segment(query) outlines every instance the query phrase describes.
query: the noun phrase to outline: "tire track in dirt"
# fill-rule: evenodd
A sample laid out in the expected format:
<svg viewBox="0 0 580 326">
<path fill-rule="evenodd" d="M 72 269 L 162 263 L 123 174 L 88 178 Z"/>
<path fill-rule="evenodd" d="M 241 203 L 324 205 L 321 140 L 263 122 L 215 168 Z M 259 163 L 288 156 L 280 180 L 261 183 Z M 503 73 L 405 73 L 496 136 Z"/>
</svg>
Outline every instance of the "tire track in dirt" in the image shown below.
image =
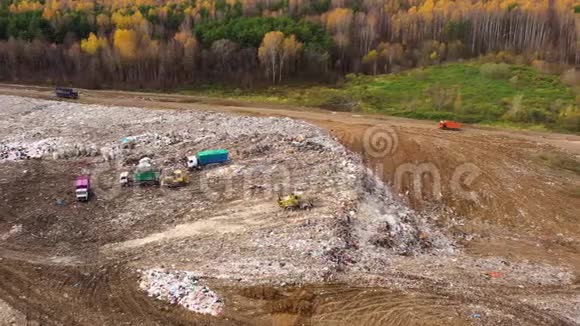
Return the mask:
<svg viewBox="0 0 580 326">
<path fill-rule="evenodd" d="M 419 322 L 424 325 L 457 325 L 462 324 L 466 321 L 460 316 L 459 311 L 452 302 L 444 298 L 433 295 L 407 294 L 379 289 L 354 289 L 335 293 L 325 294 L 318 304 L 312 321 L 317 324 L 326 325 L 364 324 L 369 325 L 408 325 L 414 322 Z"/>
<path fill-rule="evenodd" d="M 99 268 L 78 266 L 65 268 L 52 266 L 30 265 L 26 263 L 4 260 L 0 270 L 0 296 L 12 307 L 26 316 L 27 320 L 38 321 L 43 325 L 127 325 L 131 324 L 154 325 L 180 325 L 191 324 L 208 325 L 224 324 L 221 319 L 193 314 L 185 310 L 148 298 L 146 294 L 138 289 L 136 275 L 130 270 L 120 265 L 100 266 Z M 226 324 L 241 324 L 234 321 Z"/>
<path fill-rule="evenodd" d="M 24 276 L 24 270 L 21 265 L 15 268 L 9 267 L 7 262 L 3 261 L 3 263 L 0 267 L 0 274 L 2 277 L 0 283 L 0 296 L 13 307 L 25 315 L 27 320 L 42 321 L 47 325 L 72 324 L 79 323 L 74 317 L 74 313 L 58 310 L 57 296 L 52 296 L 50 292 L 44 291 L 46 288 L 44 284 L 39 286 L 39 281 L 45 281 L 45 279 L 37 275 L 31 279 L 28 273 Z M 37 269 L 35 274 L 39 274 Z"/>
</svg>

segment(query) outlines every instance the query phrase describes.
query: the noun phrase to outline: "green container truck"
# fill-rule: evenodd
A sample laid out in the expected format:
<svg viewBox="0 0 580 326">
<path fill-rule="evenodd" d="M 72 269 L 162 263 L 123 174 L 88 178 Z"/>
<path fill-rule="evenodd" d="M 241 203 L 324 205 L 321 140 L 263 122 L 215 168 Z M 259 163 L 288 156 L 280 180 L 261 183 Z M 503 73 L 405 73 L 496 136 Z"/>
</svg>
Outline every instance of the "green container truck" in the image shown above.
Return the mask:
<svg viewBox="0 0 580 326">
<path fill-rule="evenodd" d="M 215 164 L 219 164 L 227 162 L 229 159 L 229 151 L 224 149 L 218 149 L 214 150 L 209 150 L 198 152 L 195 156 L 191 156 L 187 158 L 187 164 L 189 169 L 197 168 L 208 165 Z"/>
<path fill-rule="evenodd" d="M 160 185 L 160 181 L 161 173 L 160 169 L 155 166 L 150 158 L 145 157 L 140 160 L 138 165 L 133 175 L 133 182 L 138 185 Z"/>
<path fill-rule="evenodd" d="M 160 177 L 161 173 L 158 171 L 144 171 L 142 172 L 135 172 L 133 177 L 133 181 L 135 184 L 142 185 L 159 185 L 160 183 Z"/>
</svg>

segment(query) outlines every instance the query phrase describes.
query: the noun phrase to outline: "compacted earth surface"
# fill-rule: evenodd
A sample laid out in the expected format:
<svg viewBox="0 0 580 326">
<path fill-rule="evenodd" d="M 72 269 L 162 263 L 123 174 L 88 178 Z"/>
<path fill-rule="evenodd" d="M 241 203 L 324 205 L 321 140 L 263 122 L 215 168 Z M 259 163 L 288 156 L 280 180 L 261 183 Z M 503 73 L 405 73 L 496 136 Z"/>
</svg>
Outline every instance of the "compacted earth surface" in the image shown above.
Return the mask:
<svg viewBox="0 0 580 326">
<path fill-rule="evenodd" d="M 439 131 L 422 123 L 333 113 L 226 107 L 172 96 L 148 97 L 117 92 L 84 94 L 81 102 L 47 100 L 45 90 L 4 87 L 0 92 L 0 103 L 0 325 L 239 324 L 288 325 L 299 324 L 434 324 L 535 324 L 572 325 L 580 323 L 580 211 L 577 138 L 476 129 L 454 132 Z M 120 186 L 120 173 L 134 171 L 140 159 L 148 156 L 165 177 L 176 169 L 186 170 L 186 157 L 204 149 L 229 149 L 229 162 L 189 171 L 190 183 L 181 188 Z M 88 203 L 76 202 L 73 180 L 81 174 L 91 175 L 92 193 Z M 277 205 L 278 198 L 294 192 L 313 204 L 311 209 L 284 210 Z"/>
</svg>

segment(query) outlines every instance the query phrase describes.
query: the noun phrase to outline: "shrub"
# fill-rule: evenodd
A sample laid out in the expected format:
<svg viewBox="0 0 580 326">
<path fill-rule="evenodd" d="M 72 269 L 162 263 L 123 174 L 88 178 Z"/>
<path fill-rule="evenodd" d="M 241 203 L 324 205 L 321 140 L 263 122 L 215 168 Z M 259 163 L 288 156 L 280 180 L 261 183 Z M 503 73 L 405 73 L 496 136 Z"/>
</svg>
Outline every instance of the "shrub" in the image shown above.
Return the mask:
<svg viewBox="0 0 580 326">
<path fill-rule="evenodd" d="M 564 72 L 561 76 L 561 82 L 571 87 L 580 86 L 580 71 L 577 70 L 573 68 Z"/>
<path fill-rule="evenodd" d="M 461 92 L 457 92 L 457 93 L 453 102 L 453 109 L 456 114 L 460 114 L 462 112 L 463 108 L 463 100 Z"/>
<path fill-rule="evenodd" d="M 509 80 L 510 84 L 511 84 L 515 86 L 517 86 L 519 83 L 519 78 L 517 75 L 512 77 Z"/>
<path fill-rule="evenodd" d="M 320 106 L 321 108 L 334 111 L 338 111 L 349 112 L 356 111 L 360 109 L 360 101 L 346 94 L 334 93 L 336 94 L 332 94 L 325 99 Z"/>
<path fill-rule="evenodd" d="M 524 109 L 522 104 L 523 100 L 523 95 L 521 94 L 517 94 L 519 95 L 515 95 L 511 102 L 510 108 L 508 112 L 504 115 L 504 119 L 516 122 L 526 122 L 527 120 L 527 115 Z"/>
<path fill-rule="evenodd" d="M 566 129 L 572 131 L 576 131 L 576 132 L 580 131 L 580 110 L 573 106 L 569 106 L 561 112 L 558 120 L 561 125 Z"/>
<path fill-rule="evenodd" d="M 540 72 L 545 73 L 550 73 L 551 68 L 549 63 L 543 60 L 536 60 L 538 59 L 531 61 L 531 66 L 533 67 Z"/>
<path fill-rule="evenodd" d="M 417 111 L 420 107 L 422 103 L 421 100 L 420 100 L 416 98 L 409 98 L 409 99 L 403 102 L 402 105 L 403 108 L 408 111 L 413 111 L 411 112 Z"/>
<path fill-rule="evenodd" d="M 345 75 L 345 79 L 349 82 L 353 82 L 358 78 L 357 74 L 353 73 L 349 73 Z"/>
<path fill-rule="evenodd" d="M 516 55 L 513 60 L 513 64 L 520 65 L 526 65 L 529 63 L 530 59 L 527 58 L 523 55 Z"/>
<path fill-rule="evenodd" d="M 426 80 L 427 76 L 427 73 L 424 69 L 420 68 L 419 68 L 414 70 L 410 73 L 413 78 L 421 81 Z"/>
<path fill-rule="evenodd" d="M 430 99 L 435 108 L 439 110 L 453 108 L 453 103 L 456 98 L 457 91 L 454 89 L 444 87 L 438 84 L 429 86 L 426 90 L 425 93 Z"/>
<path fill-rule="evenodd" d="M 564 102 L 560 99 L 555 100 L 550 106 L 550 112 L 554 113 L 558 113 L 561 112 L 564 107 Z"/>
<path fill-rule="evenodd" d="M 497 53 L 496 57 L 496 61 L 502 63 L 500 62 L 507 63 L 513 63 L 515 60 L 513 53 L 506 51 L 501 51 Z"/>
<path fill-rule="evenodd" d="M 528 122 L 539 123 L 548 122 L 548 120 L 552 120 L 546 111 L 542 109 L 536 108 L 532 108 L 530 109 L 524 109 L 525 113 L 526 113 L 527 119 Z"/>
<path fill-rule="evenodd" d="M 497 79 L 507 79 L 511 77 L 511 71 L 508 64 L 502 63 L 496 64 L 492 63 L 486 63 L 480 67 L 480 74 L 488 78 Z"/>
</svg>

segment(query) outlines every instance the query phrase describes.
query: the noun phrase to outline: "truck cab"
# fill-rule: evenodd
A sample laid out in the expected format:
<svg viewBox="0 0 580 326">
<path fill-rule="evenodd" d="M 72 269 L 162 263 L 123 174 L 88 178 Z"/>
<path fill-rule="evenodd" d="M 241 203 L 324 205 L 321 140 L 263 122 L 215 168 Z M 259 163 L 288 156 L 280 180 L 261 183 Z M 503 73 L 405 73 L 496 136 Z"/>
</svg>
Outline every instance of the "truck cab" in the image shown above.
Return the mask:
<svg viewBox="0 0 580 326">
<path fill-rule="evenodd" d="M 193 169 L 198 166 L 197 156 L 190 156 L 188 157 L 187 158 L 187 166 L 189 169 Z"/>
<path fill-rule="evenodd" d="M 90 179 L 88 175 L 82 175 L 78 177 L 77 178 L 75 184 L 75 191 L 76 197 L 78 201 L 87 201 L 89 200 L 90 192 Z"/>
<path fill-rule="evenodd" d="M 122 187 L 123 186 L 129 186 L 131 181 L 129 176 L 129 172 L 125 171 L 120 174 L 119 181 Z"/>
</svg>

